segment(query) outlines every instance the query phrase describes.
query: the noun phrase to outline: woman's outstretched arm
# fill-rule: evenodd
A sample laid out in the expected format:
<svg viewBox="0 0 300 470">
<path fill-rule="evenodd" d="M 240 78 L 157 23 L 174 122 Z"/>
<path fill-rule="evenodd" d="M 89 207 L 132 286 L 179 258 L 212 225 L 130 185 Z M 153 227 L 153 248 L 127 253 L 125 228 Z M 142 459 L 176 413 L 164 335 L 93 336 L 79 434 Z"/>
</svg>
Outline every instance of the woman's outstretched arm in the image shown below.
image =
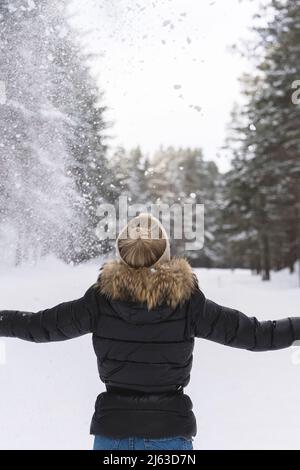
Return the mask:
<svg viewBox="0 0 300 470">
<path fill-rule="evenodd" d="M 280 349 L 291 346 L 296 340 L 300 340 L 300 317 L 290 317 L 278 320 L 263 321 L 259 321 L 254 317 L 249 317 L 237 310 L 222 306 L 210 300 L 206 299 L 204 295 L 201 291 L 197 291 L 191 298 L 195 336 L 213 341 L 233 347 L 255 351 L 264 351 Z"/>
<path fill-rule="evenodd" d="M 0 311 L 0 336 L 20 338 L 24 340 L 36 342 L 46 342 L 66 340 L 95 331 L 94 330 L 98 315 L 98 306 L 96 289 L 93 286 L 87 290 L 84 296 L 79 299 L 62 303 L 52 308 L 39 311 L 35 313 L 9 310 Z"/>
</svg>

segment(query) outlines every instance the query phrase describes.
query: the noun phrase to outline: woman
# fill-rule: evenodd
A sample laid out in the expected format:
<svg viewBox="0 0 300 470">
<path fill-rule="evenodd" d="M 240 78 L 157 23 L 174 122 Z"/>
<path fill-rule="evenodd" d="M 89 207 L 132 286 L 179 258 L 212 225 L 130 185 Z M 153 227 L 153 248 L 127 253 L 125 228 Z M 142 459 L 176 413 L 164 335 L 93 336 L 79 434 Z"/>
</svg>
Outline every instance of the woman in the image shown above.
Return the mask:
<svg viewBox="0 0 300 470">
<path fill-rule="evenodd" d="M 180 258 L 171 258 L 169 242 L 166 232 L 158 220 L 148 214 L 142 214 L 132 220 L 121 232 L 116 243 L 117 259 L 103 265 L 96 283 L 90 287 L 82 298 L 35 313 L 15 311 L 0 311 L 0 336 L 15 337 L 36 342 L 44 342 L 65 340 L 89 333 L 93 333 L 93 343 L 98 363 L 100 378 L 106 385 L 106 391 L 98 396 L 91 425 L 91 434 L 95 434 L 94 449 L 147 449 L 192 450 L 192 440 L 196 433 L 196 423 L 191 400 L 184 392 L 184 387 L 188 384 L 192 365 L 194 338 L 205 338 L 222 344 L 254 351 L 274 350 L 291 346 L 295 340 L 300 339 L 300 318 L 289 318 L 277 321 L 259 321 L 236 310 L 221 306 L 206 298 L 198 286 L 196 278 L 188 262 Z"/>
</svg>

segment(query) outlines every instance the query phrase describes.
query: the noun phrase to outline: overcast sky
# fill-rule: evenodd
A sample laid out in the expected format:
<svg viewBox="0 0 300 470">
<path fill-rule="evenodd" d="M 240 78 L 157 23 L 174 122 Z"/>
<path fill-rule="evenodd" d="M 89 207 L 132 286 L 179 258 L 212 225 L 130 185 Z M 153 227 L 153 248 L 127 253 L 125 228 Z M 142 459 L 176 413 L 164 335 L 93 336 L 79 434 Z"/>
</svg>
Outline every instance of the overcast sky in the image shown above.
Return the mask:
<svg viewBox="0 0 300 470">
<path fill-rule="evenodd" d="M 219 150 L 224 142 L 226 125 L 229 121 L 233 103 L 239 99 L 238 77 L 244 72 L 248 64 L 238 56 L 230 51 L 230 46 L 242 38 L 249 37 L 248 29 L 252 22 L 252 16 L 257 10 L 257 1 L 221 0 L 75 0 L 72 10 L 74 25 L 84 30 L 90 30 L 84 40 L 87 51 L 98 54 L 93 63 L 93 72 L 97 73 L 100 85 L 105 93 L 105 103 L 110 109 L 107 117 L 115 122 L 111 133 L 115 138 L 113 142 L 129 148 L 139 144 L 147 152 L 151 153 L 161 145 L 188 146 L 198 146 L 203 148 L 206 159 L 215 159 L 223 171 L 230 165 L 225 157 L 218 157 Z"/>
</svg>

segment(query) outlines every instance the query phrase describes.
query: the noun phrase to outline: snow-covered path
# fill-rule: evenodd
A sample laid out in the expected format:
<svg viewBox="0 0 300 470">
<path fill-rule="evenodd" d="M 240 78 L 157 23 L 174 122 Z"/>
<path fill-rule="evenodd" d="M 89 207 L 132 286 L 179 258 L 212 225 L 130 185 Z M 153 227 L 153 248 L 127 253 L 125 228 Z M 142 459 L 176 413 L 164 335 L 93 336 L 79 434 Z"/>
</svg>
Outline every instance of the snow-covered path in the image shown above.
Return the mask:
<svg viewBox="0 0 300 470">
<path fill-rule="evenodd" d="M 252 353 L 222 346 L 208 341 L 199 340 L 196 344 L 192 377 L 187 393 L 192 397 L 198 422 L 198 434 L 194 443 L 196 449 L 300 448 L 300 348 L 264 353 Z M 105 389 L 98 378 L 96 363 L 90 336 L 86 336 L 66 342 L 47 344 L 33 344 L 13 339 L 0 340 L 6 351 L 6 364 L 0 364 L 0 449 L 86 449 L 92 446 L 92 438 L 88 433 L 96 395 Z M 97 277 L 98 266 L 95 262 L 73 268 L 50 258 L 34 267 L 25 266 L 9 270 L 2 268 L 0 272 L 0 308 L 29 310 L 34 311 L 81 296 Z M 198 269 L 199 283 L 208 297 L 222 304 L 239 309 L 248 315 L 255 315 L 260 319 L 272 319 L 300 314 L 300 290 L 297 286 L 297 276 L 291 276 L 286 272 L 275 274 L 271 283 L 263 283 L 248 271 L 210 270 Z"/>
</svg>

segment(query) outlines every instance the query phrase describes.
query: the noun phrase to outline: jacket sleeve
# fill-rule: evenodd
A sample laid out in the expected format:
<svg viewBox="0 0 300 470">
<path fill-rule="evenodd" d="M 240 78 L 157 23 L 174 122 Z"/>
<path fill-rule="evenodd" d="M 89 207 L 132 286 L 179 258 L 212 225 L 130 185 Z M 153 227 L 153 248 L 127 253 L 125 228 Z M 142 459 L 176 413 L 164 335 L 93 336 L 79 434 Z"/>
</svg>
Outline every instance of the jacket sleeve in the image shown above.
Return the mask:
<svg viewBox="0 0 300 470">
<path fill-rule="evenodd" d="M 237 310 L 219 305 L 211 300 L 206 299 L 204 295 L 201 291 L 197 291 L 192 297 L 192 305 L 194 332 L 196 337 L 207 339 L 228 346 L 254 351 L 264 351 L 281 349 L 291 346 L 295 341 L 300 339 L 300 317 L 291 317 L 283 319 L 270 321 L 258 321 L 256 317 L 249 317 Z"/>
<path fill-rule="evenodd" d="M 98 315 L 97 289 L 93 286 L 87 290 L 84 296 L 79 299 L 63 303 L 48 309 L 39 311 L 35 313 L 9 310 L 0 311 L 0 336 L 18 338 L 29 341 L 36 342 L 48 342 L 65 340 L 77 337 L 94 331 Z"/>
</svg>

